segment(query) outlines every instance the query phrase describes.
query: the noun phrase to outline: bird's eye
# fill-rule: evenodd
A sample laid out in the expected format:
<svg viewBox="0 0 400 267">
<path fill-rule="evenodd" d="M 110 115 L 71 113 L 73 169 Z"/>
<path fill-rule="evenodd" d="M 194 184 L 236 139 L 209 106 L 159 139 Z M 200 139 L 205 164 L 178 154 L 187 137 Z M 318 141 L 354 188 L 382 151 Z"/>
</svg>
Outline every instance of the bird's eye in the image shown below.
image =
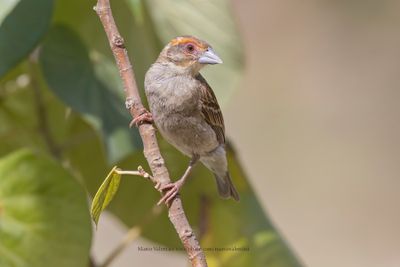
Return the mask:
<svg viewBox="0 0 400 267">
<path fill-rule="evenodd" d="M 186 45 L 186 49 L 188 52 L 192 52 L 196 49 L 195 48 L 193 44 L 190 44 Z"/>
</svg>

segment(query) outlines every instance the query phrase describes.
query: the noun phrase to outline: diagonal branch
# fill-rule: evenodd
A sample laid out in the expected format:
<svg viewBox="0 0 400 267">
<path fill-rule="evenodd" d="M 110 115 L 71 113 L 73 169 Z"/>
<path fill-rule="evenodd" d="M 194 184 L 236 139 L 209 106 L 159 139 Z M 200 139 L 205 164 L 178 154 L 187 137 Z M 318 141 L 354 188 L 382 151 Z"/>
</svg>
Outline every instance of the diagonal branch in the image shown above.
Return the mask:
<svg viewBox="0 0 400 267">
<path fill-rule="evenodd" d="M 100 18 L 109 41 L 110 46 L 116 61 L 121 77 L 123 81 L 126 98 L 126 105 L 130 112 L 133 118 L 135 118 L 143 113 L 144 107 L 141 101 L 133 70 L 125 47 L 123 38 L 120 35 L 116 25 L 112 14 L 109 0 L 98 0 L 97 4 L 94 8 Z M 180 197 L 178 195 L 172 202 L 169 207 L 168 215 L 171 222 L 174 226 L 184 246 L 193 267 L 207 267 L 205 256 L 193 231 L 185 215 Z M 141 124 L 139 127 L 139 132 L 143 142 L 144 148 L 144 154 L 150 166 L 154 179 L 158 184 L 163 185 L 170 183 L 169 174 L 159 149 L 154 127 L 150 124 Z"/>
</svg>

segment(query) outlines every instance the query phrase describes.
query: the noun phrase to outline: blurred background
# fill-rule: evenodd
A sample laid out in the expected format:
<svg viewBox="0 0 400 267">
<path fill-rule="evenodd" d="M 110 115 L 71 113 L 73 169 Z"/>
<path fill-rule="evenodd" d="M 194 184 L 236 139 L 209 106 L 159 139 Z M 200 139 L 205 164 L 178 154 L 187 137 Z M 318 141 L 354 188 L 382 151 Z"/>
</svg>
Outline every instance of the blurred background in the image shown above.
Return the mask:
<svg viewBox="0 0 400 267">
<path fill-rule="evenodd" d="M 239 266 L 270 266 L 349 267 L 400 267 L 400 193 L 400 125 L 399 121 L 400 107 L 400 0 L 321 0 L 291 1 L 287 0 L 217 1 L 166 1 L 150 0 L 146 2 L 148 13 L 141 13 L 136 4 L 142 1 L 128 0 L 133 7 L 131 13 L 123 11 L 123 4 L 114 3 L 120 15 L 116 18 L 127 41 L 139 81 L 158 52 L 171 36 L 183 34 L 194 34 L 209 41 L 222 56 L 225 66 L 210 66 L 204 73 L 215 90 L 223 107 L 227 136 L 234 146 L 236 159 L 231 161 L 236 174 L 236 165 L 242 165 L 251 186 L 244 182 L 246 175 L 238 173 L 235 178 L 244 199 L 240 204 L 245 206 L 251 202 L 254 213 L 264 212 L 269 215 L 249 217 L 249 225 L 254 220 L 263 222 L 254 229 L 263 229 L 278 235 L 279 253 L 269 257 L 290 259 L 286 261 L 251 261 Z M 126 235 L 127 227 L 135 224 L 146 211 L 138 211 L 138 215 L 126 215 L 131 202 L 150 194 L 147 206 L 140 209 L 149 210 L 158 196 L 146 183 L 124 182 L 110 210 L 103 215 L 93 237 L 91 251 L 96 262 L 103 262 Z M 119 154 L 111 149 L 120 147 L 111 133 L 110 142 L 106 141 L 103 149 L 90 153 L 74 148 L 67 152 L 62 164 L 82 181 L 92 195 L 97 189 L 113 162 L 132 167 L 132 158 L 140 162 L 136 155 Z M 100 25 L 93 13 L 90 23 L 76 14 L 72 2 L 59 0 L 53 21 L 61 22 L 76 30 L 85 44 L 90 47 L 90 59 L 100 65 L 114 66 Z M 168 244 L 174 233 L 158 239 L 146 231 L 145 238 L 141 237 L 128 246 L 110 266 L 186 266 L 186 255 L 175 252 L 140 252 L 139 247 L 150 247 L 157 243 Z M 88 118 L 75 102 L 61 93 L 66 87 L 61 86 L 51 77 L 49 69 L 56 69 L 51 59 L 60 55 L 45 47 L 64 42 L 57 36 L 45 42 L 39 64 L 45 76 L 37 82 L 45 84 L 44 79 L 55 95 L 93 127 L 93 112 Z M 213 188 L 205 194 L 212 202 L 215 191 L 213 181 L 193 177 L 191 184 L 182 194 L 191 224 L 198 218 L 191 212 L 199 206 L 190 203 L 199 192 L 192 188 L 203 183 Z M 21 65 L 4 79 L 1 89 L 4 95 L 13 88 L 9 81 L 24 83 L 26 68 Z M 65 129 L 85 128 L 89 126 L 60 126 L 60 117 L 71 125 L 71 109 L 57 108 L 61 115 L 52 119 L 56 133 Z M 107 74 L 102 82 L 118 91 L 121 85 L 112 66 L 109 72 L 97 69 L 92 72 Z M 163 153 L 169 158 L 184 162 L 181 168 L 169 165 L 173 178 L 180 173 L 187 161 L 167 148 Z M 7 137 L 3 142 L 2 154 L 27 144 Z M 95 172 L 78 164 L 88 156 L 101 166 Z M 235 211 L 232 203 L 222 202 L 220 209 Z M 139 40 L 127 35 L 133 31 L 147 37 Z M 85 14 L 95 1 L 78 10 Z M 93 149 L 88 140 L 84 138 L 85 149 Z M 230 266 L 217 263 L 212 258 L 210 266 Z M 206 237 L 203 244 L 215 245 Z M 244 227 L 233 228 L 231 233 L 247 227 L 243 222 Z M 189 8 L 191 4 L 200 6 L 199 10 Z M 207 175 L 202 168 L 196 176 Z M 240 213 L 236 219 L 250 215 Z M 148 16 L 152 18 L 153 23 L 147 23 Z M 138 148 L 134 141 L 130 149 Z M 56 101 L 45 93 L 46 99 Z M 291 253 L 298 258 L 292 262 Z M 208 16 L 216 21 L 203 20 Z M 272 245 L 267 242 L 266 252 Z M 56 140 L 64 140 L 56 134 Z M 68 69 L 69 64 L 60 64 Z M 99 51 L 104 51 L 105 57 Z"/>
<path fill-rule="evenodd" d="M 380 266 L 394 267 L 400 265 L 398 249 L 400 245 L 400 193 L 400 125 L 399 121 L 400 109 L 400 33 L 400 1 L 349 0 L 303 1 L 234 1 L 234 7 L 244 40 L 247 59 L 245 78 L 224 111 L 229 135 L 233 140 L 250 176 L 256 192 L 275 223 L 307 266 L 375 267 Z"/>
</svg>

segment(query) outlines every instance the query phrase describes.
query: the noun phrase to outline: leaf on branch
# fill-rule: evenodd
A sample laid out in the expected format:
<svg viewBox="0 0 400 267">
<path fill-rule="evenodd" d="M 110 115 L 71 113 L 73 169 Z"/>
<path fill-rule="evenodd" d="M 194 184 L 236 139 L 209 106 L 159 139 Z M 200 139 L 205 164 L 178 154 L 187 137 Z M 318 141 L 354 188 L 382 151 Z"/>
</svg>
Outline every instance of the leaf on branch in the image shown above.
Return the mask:
<svg viewBox="0 0 400 267">
<path fill-rule="evenodd" d="M 93 220 L 97 226 L 101 212 L 106 208 L 113 198 L 118 190 L 121 178 L 121 174 L 116 172 L 118 166 L 115 166 L 109 173 L 95 195 L 92 203 L 91 210 L 91 215 Z"/>
</svg>

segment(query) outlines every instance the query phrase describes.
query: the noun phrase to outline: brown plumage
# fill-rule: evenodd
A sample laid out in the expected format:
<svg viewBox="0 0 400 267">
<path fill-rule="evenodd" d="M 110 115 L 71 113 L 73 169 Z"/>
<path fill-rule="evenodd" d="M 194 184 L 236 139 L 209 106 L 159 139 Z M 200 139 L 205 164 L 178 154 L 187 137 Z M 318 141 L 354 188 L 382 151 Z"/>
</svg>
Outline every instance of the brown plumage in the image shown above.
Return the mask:
<svg viewBox="0 0 400 267">
<path fill-rule="evenodd" d="M 225 198 L 232 197 L 239 201 L 239 196 L 229 176 L 225 150 L 225 128 L 222 113 L 214 93 L 206 81 L 199 72 L 202 67 L 208 64 L 218 64 L 222 62 L 208 43 L 191 36 L 184 36 L 173 39 L 162 51 L 158 59 L 150 68 L 146 74 L 145 81 L 145 90 L 154 121 L 162 136 L 184 154 L 191 157 L 191 163 L 182 178 L 177 181 L 161 188 L 168 191 L 159 203 L 172 200 L 189 175 L 195 163 L 199 160 L 209 169 L 213 172 L 216 178 L 219 194 Z"/>
<path fill-rule="evenodd" d="M 223 116 L 215 95 L 211 88 L 201 74 L 199 74 L 195 77 L 200 81 L 200 87 L 201 95 L 200 97 L 202 114 L 207 123 L 212 127 L 216 134 L 219 144 L 225 144 L 225 128 Z"/>
</svg>

